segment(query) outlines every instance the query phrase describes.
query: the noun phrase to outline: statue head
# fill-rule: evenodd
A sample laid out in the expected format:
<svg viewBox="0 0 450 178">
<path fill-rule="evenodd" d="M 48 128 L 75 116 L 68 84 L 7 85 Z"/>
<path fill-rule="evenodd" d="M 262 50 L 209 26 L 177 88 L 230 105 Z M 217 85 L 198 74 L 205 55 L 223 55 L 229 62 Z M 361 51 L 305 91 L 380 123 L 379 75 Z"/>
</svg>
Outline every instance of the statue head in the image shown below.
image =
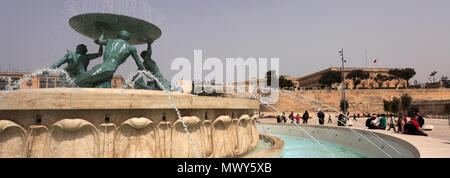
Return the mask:
<svg viewBox="0 0 450 178">
<path fill-rule="evenodd" d="M 88 51 L 86 45 L 82 44 L 78 44 L 80 45 L 77 45 L 76 50 L 76 52 L 82 54 L 86 54 Z"/>
<path fill-rule="evenodd" d="M 123 31 L 120 31 L 117 37 L 120 39 L 127 41 L 130 39 L 130 33 L 125 30 L 121 30 Z"/>
<path fill-rule="evenodd" d="M 145 50 L 140 53 L 141 58 L 146 59 L 147 55 L 147 50 Z"/>
</svg>

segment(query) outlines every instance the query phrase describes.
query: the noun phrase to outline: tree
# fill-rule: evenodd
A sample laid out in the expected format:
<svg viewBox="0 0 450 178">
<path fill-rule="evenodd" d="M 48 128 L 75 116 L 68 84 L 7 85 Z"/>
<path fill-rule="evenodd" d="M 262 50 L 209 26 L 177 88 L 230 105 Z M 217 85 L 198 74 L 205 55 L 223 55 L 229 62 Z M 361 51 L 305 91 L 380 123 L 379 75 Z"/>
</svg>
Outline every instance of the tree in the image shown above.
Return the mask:
<svg viewBox="0 0 450 178">
<path fill-rule="evenodd" d="M 392 76 L 388 76 L 380 74 L 378 74 L 374 79 L 374 81 L 378 83 L 378 87 L 381 88 L 382 88 L 382 86 L 385 81 L 389 81 L 393 79 L 393 77 Z"/>
<path fill-rule="evenodd" d="M 341 72 L 339 71 L 328 71 L 323 74 L 322 75 L 318 82 L 321 84 L 325 85 L 329 87 L 330 90 L 332 86 L 335 83 L 340 83 L 342 81 L 341 78 Z"/>
<path fill-rule="evenodd" d="M 433 80 L 432 80 L 434 84 L 435 82 L 435 76 L 438 72 L 437 71 L 433 71 L 432 73 L 431 71 L 430 78 L 431 76 Z"/>
<path fill-rule="evenodd" d="M 412 103 L 412 99 L 413 101 L 412 97 L 405 93 L 406 94 L 404 94 L 400 97 L 401 103 L 400 101 L 401 105 L 401 109 L 404 113 L 408 112 L 408 111 L 411 107 Z"/>
<path fill-rule="evenodd" d="M 279 81 L 279 87 L 282 88 L 286 88 L 288 89 L 294 87 L 294 83 L 290 80 L 288 80 L 284 77 L 286 76 L 280 76 Z"/>
<path fill-rule="evenodd" d="M 369 73 L 362 70 L 354 70 L 350 72 L 349 72 L 346 77 L 347 79 L 351 79 L 353 82 L 354 87 L 352 88 L 356 89 L 358 84 L 360 84 L 362 80 L 368 79 L 370 75 Z"/>
<path fill-rule="evenodd" d="M 394 78 L 392 79 L 396 79 L 398 81 L 395 84 L 395 88 L 398 88 L 398 84 L 400 83 L 400 79 L 402 78 L 402 70 L 400 69 L 392 69 L 388 71 L 388 75 L 389 74 Z"/>
<path fill-rule="evenodd" d="M 409 87 L 409 80 L 415 76 L 416 74 L 416 73 L 415 69 L 411 68 L 407 68 L 402 70 L 401 70 L 400 74 L 400 78 L 404 80 L 406 80 L 407 84 L 407 87 Z"/>
<path fill-rule="evenodd" d="M 388 112 L 387 113 L 391 112 L 392 108 L 392 101 L 387 100 L 383 100 L 384 111 Z"/>
<path fill-rule="evenodd" d="M 392 101 L 391 110 L 392 113 L 396 113 L 398 114 L 400 110 L 400 99 L 396 97 L 393 97 Z"/>
<path fill-rule="evenodd" d="M 349 105 L 348 100 L 345 100 L 345 103 L 344 100 L 341 99 L 340 106 L 341 111 L 345 114 L 348 109 Z M 345 105 L 345 110 L 344 107 L 344 103 Z"/>
</svg>

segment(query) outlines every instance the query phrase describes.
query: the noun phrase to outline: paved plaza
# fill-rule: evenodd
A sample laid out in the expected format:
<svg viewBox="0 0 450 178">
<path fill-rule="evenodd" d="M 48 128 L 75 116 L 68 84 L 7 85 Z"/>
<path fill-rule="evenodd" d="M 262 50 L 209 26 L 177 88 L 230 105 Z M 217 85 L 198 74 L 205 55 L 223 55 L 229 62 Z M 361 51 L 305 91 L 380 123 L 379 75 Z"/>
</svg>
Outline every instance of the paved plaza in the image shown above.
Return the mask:
<svg viewBox="0 0 450 178">
<path fill-rule="evenodd" d="M 382 133 L 402 139 L 410 143 L 416 147 L 419 151 L 422 158 L 450 158 L 450 127 L 447 119 L 431 119 L 425 118 L 425 125 L 432 125 L 434 128 L 430 131 L 424 131 L 429 135 L 428 137 L 420 136 L 408 135 L 404 134 L 396 133 L 391 129 L 390 131 L 384 130 L 370 130 L 370 131 Z M 365 124 L 366 118 L 357 118 L 357 122 L 353 122 L 351 128 L 362 129 L 366 129 Z M 319 125 L 317 116 L 315 116 L 308 120 L 308 125 Z M 262 118 L 260 123 L 276 123 L 276 118 Z M 325 119 L 325 126 L 337 126 L 337 120 L 333 119 L 333 123 L 327 123 L 328 115 Z M 291 122 L 287 120 L 286 124 L 291 124 Z M 317 114 L 315 113 L 310 113 L 310 116 Z M 300 126 L 303 125 L 300 119 Z"/>
</svg>

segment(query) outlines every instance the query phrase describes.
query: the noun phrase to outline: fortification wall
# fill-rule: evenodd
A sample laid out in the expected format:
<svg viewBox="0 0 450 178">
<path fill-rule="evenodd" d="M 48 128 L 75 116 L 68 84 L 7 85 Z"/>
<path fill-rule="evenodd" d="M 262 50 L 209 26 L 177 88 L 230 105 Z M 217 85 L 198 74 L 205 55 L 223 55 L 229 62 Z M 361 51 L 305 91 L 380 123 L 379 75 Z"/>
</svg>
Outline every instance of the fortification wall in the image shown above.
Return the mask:
<svg viewBox="0 0 450 178">
<path fill-rule="evenodd" d="M 399 97 L 405 93 L 409 94 L 414 100 L 435 100 L 450 99 L 450 89 L 372 89 L 365 89 L 351 90 L 346 90 L 346 98 L 349 102 L 349 111 L 353 116 L 353 113 L 383 113 L 383 99 L 390 100 L 394 97 Z M 327 108 L 317 102 L 318 101 L 322 102 L 339 110 L 339 104 L 342 97 L 342 90 L 305 90 L 303 91 L 294 91 L 301 100 L 280 93 L 279 99 L 277 103 L 272 105 L 281 111 L 288 112 L 292 111 L 297 112 L 304 112 L 305 110 L 312 111 L 317 111 L 311 104 L 324 109 Z M 261 112 L 274 112 L 266 107 L 261 107 Z M 306 104 L 308 101 L 310 104 Z"/>
</svg>

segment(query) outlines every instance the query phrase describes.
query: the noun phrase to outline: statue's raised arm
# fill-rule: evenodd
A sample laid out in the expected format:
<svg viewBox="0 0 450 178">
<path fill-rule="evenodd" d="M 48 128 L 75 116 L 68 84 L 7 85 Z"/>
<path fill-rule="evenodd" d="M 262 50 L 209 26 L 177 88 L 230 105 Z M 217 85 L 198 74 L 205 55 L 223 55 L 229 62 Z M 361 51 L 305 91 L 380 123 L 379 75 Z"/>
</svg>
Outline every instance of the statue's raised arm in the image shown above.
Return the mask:
<svg viewBox="0 0 450 178">
<path fill-rule="evenodd" d="M 138 70 L 145 70 L 145 68 L 143 64 L 139 59 L 139 57 L 138 57 L 136 48 L 132 46 L 131 47 L 130 45 L 131 55 L 135 61 L 136 65 L 138 66 Z"/>
<path fill-rule="evenodd" d="M 108 39 L 105 40 L 104 37 L 104 33 L 102 33 L 99 38 L 99 39 L 95 41 L 97 41 L 99 45 L 106 45 L 108 41 Z"/>
<path fill-rule="evenodd" d="M 147 48 L 146 55 L 144 59 L 144 60 L 147 59 L 151 59 L 152 53 L 152 46 L 153 40 L 149 41 L 147 44 Z"/>
<path fill-rule="evenodd" d="M 100 44 L 99 40 L 95 40 L 95 43 L 99 45 L 99 49 L 97 53 L 95 53 L 87 54 L 88 60 L 96 59 L 97 58 L 102 56 L 103 54 L 103 46 L 104 45 Z"/>
</svg>

